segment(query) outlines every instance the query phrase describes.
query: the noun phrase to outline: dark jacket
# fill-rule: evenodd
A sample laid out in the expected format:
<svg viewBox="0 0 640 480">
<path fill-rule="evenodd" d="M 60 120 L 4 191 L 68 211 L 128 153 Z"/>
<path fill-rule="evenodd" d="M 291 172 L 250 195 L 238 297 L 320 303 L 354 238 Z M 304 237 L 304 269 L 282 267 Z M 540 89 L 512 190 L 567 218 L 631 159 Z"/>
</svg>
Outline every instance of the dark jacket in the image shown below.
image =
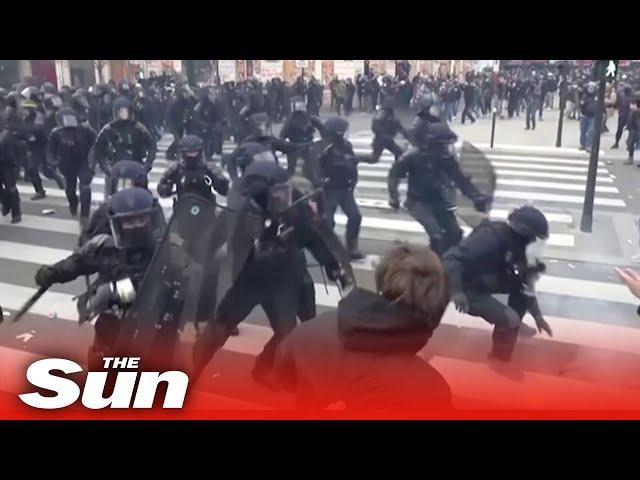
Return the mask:
<svg viewBox="0 0 640 480">
<path fill-rule="evenodd" d="M 416 355 L 426 344 L 432 333 L 431 327 L 417 318 L 402 304 L 390 302 L 379 294 L 356 288 L 339 303 L 337 311 L 328 312 L 294 329 L 279 347 L 274 369 L 277 378 L 287 389 L 296 392 L 298 408 L 309 411 L 321 410 L 334 403 L 344 402 L 348 413 L 375 412 L 393 416 L 426 416 L 451 409 L 451 391 L 445 379 L 424 360 Z"/>
</svg>

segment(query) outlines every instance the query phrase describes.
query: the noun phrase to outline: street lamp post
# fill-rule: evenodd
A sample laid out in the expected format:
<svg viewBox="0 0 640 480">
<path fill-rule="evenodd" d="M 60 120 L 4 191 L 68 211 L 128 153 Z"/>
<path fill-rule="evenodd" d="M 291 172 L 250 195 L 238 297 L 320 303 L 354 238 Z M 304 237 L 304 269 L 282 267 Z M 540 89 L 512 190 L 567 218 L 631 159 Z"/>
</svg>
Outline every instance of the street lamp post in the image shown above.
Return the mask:
<svg viewBox="0 0 640 480">
<path fill-rule="evenodd" d="M 595 191 L 601 132 L 602 128 L 602 120 L 604 109 L 604 98 L 606 82 L 605 69 L 605 61 L 598 60 L 595 64 L 595 78 L 599 80 L 596 109 L 593 127 L 593 138 L 591 147 L 590 158 L 581 223 L 581 231 L 590 233 L 592 231 L 593 217 L 593 210 Z"/>
</svg>

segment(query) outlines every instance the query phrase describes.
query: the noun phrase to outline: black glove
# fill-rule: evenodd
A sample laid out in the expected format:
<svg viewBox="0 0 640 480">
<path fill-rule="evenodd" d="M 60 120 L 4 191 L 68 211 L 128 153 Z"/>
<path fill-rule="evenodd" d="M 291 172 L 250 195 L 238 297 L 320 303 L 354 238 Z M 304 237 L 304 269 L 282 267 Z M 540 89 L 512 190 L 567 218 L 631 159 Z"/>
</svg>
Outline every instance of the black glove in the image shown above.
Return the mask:
<svg viewBox="0 0 640 480">
<path fill-rule="evenodd" d="M 547 333 L 549 337 L 553 337 L 553 334 L 551 328 L 544 318 L 541 316 L 538 316 L 534 317 L 537 328 L 539 333 L 543 331 Z"/>
<path fill-rule="evenodd" d="M 490 206 L 490 199 L 488 196 L 482 195 L 480 196 L 475 198 L 473 201 L 474 206 L 476 210 L 480 212 L 487 213 L 488 210 Z"/>
<path fill-rule="evenodd" d="M 35 282 L 40 288 L 46 287 L 50 287 L 54 283 L 53 278 L 55 273 L 54 269 L 50 267 L 45 265 L 40 267 L 36 273 L 35 278 Z"/>
<path fill-rule="evenodd" d="M 457 311 L 464 313 L 468 313 L 469 307 L 468 300 L 466 296 L 463 292 L 457 292 L 452 295 L 452 299 L 455 305 Z"/>
<path fill-rule="evenodd" d="M 388 202 L 389 206 L 394 210 L 399 210 L 400 206 L 400 202 L 399 199 L 392 199 L 390 198 Z"/>
</svg>

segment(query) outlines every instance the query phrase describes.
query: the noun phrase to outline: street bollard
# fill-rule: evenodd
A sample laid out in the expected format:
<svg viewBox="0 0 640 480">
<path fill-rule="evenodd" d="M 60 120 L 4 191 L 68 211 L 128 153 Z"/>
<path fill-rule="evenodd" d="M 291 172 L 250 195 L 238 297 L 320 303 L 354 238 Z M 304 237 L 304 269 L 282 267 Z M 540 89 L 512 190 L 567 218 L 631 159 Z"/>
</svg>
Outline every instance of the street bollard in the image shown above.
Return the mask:
<svg viewBox="0 0 640 480">
<path fill-rule="evenodd" d="M 494 107 L 492 112 L 492 124 L 491 135 L 490 148 L 492 148 L 493 150 L 494 144 L 495 130 L 497 109 Z"/>
</svg>

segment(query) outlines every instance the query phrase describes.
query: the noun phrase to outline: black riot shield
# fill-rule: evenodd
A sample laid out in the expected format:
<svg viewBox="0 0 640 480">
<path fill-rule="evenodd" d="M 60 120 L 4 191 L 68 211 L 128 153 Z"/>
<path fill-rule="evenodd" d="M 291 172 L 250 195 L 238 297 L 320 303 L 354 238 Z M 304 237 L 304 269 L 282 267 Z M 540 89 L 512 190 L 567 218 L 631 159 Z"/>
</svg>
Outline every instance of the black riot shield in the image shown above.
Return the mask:
<svg viewBox="0 0 640 480">
<path fill-rule="evenodd" d="M 170 362 L 181 331 L 186 322 L 204 320 L 196 317 L 204 313 L 200 305 L 202 298 L 215 297 L 215 275 L 210 274 L 216 253 L 226 240 L 221 218 L 217 213 L 215 204 L 211 200 L 187 193 L 176 202 L 172 216 L 159 245 L 139 287 L 133 304 L 126 312 L 124 325 L 121 331 L 117 348 L 118 353 L 123 351 L 141 357 L 142 362 L 150 359 L 155 365 L 160 357 L 162 362 Z"/>
<path fill-rule="evenodd" d="M 488 197 L 489 201 L 487 211 L 488 212 L 493 201 L 494 194 L 496 187 L 496 175 L 495 170 L 489 158 L 479 149 L 470 143 L 464 141 L 458 151 L 458 160 L 460 168 L 463 174 L 470 179 L 480 192 Z M 477 226 L 483 219 L 487 218 L 488 214 L 476 211 L 473 202 L 463 195 L 457 195 L 457 213 L 460 218 L 471 227 Z"/>
</svg>

